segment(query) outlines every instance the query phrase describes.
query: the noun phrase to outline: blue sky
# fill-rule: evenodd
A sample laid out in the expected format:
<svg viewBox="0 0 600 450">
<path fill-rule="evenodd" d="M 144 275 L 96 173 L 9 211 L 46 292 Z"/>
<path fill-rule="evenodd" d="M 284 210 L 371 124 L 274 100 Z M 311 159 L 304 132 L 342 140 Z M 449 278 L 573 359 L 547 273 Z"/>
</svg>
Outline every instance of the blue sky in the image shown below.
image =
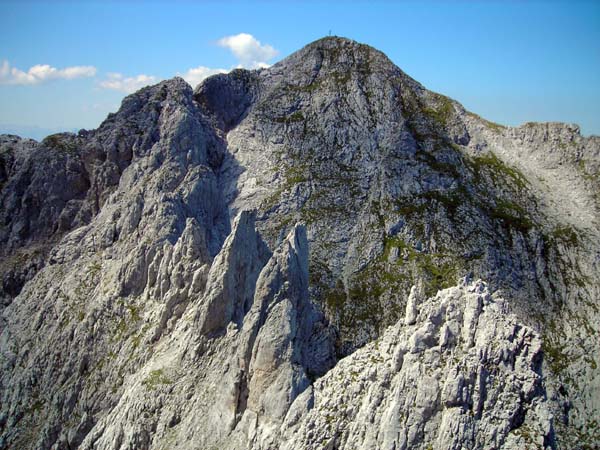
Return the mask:
<svg viewBox="0 0 600 450">
<path fill-rule="evenodd" d="M 584 134 L 600 134 L 600 1 L 442 1 L 400 2 L 232 1 L 127 1 L 0 1 L 0 131 L 12 129 L 38 137 L 47 130 L 96 128 L 108 112 L 116 110 L 125 93 L 147 83 L 181 74 L 193 82 L 218 69 L 227 70 L 239 65 L 250 67 L 273 63 L 327 33 L 351 38 L 382 50 L 403 70 L 429 88 L 454 98 L 479 115 L 502 124 L 515 125 L 528 121 L 558 121 L 578 123 Z"/>
</svg>

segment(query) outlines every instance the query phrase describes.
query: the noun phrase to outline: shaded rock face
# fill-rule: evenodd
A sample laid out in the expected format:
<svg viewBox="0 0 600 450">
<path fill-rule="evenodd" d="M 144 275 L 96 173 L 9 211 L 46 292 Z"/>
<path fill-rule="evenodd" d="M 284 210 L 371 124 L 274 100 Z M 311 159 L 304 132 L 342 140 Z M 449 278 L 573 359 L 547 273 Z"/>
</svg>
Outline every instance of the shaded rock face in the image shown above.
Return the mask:
<svg viewBox="0 0 600 450">
<path fill-rule="evenodd" d="M 227 211 L 202 211 L 215 203 L 211 197 L 219 196 L 213 171 L 220 163 L 225 151 L 223 142 L 203 119 L 194 104 L 189 86 L 181 78 L 147 88 L 125 99 L 118 113 L 110 115 L 99 129 L 74 135 L 67 133 L 49 136 L 39 144 L 6 136 L 0 141 L 3 171 L 9 177 L 3 182 L 0 241 L 7 268 L 3 275 L 3 301 L 9 304 L 29 275 L 22 275 L 21 261 L 31 261 L 30 255 L 42 255 L 44 261 L 48 260 L 48 251 L 68 231 L 77 228 L 84 234 L 85 224 L 97 230 L 103 226 L 102 235 L 85 236 L 95 241 L 90 248 L 95 251 L 112 245 L 122 233 L 130 238 L 140 224 L 143 212 L 150 214 L 151 209 L 179 209 L 172 224 L 156 223 L 159 234 L 172 233 L 171 241 L 182 231 L 186 216 L 195 216 L 206 223 L 210 250 L 215 254 L 230 227 Z M 118 198 L 125 193 L 135 195 L 123 202 Z M 105 215 L 93 224 L 89 222 L 102 211 Z"/>
<path fill-rule="evenodd" d="M 325 372 L 331 365 L 331 343 L 326 339 L 315 340 L 322 328 L 322 316 L 308 301 L 308 245 L 304 228 L 300 226 L 293 229 L 283 243 L 271 254 L 254 228 L 253 214 L 242 212 L 234 222 L 234 227 L 222 250 L 215 258 L 208 274 L 203 295 L 191 305 L 168 336 L 161 340 L 147 360 L 131 375 L 120 401 L 92 429 L 81 444 L 81 448 L 137 448 L 141 447 L 198 448 L 234 448 L 258 440 L 270 447 L 277 446 L 278 428 L 294 399 L 310 385 L 311 376 Z M 239 255 L 252 248 L 260 249 L 251 264 L 240 266 L 238 261 L 224 262 L 232 255 Z M 229 298 L 228 306 L 215 313 L 215 300 L 228 301 L 225 295 L 232 292 L 240 294 Z M 244 297 L 250 300 L 246 305 L 234 301 Z M 230 275 L 231 269 L 238 269 L 236 278 Z M 211 312 L 210 327 L 205 324 Z"/>
<path fill-rule="evenodd" d="M 178 77 L 132 94 L 97 130 L 50 136 L 40 143 L 11 136 L 0 136 L 0 268 L 2 275 L 0 331 L 0 448 L 64 449 L 201 448 L 584 448 L 600 441 L 600 418 L 598 241 L 599 139 L 582 137 L 575 125 L 530 123 L 517 128 L 501 127 L 471 113 L 451 99 L 424 89 L 373 48 L 345 39 L 329 38 L 316 41 L 268 69 L 256 71 L 237 70 L 207 79 L 194 90 Z"/>
</svg>

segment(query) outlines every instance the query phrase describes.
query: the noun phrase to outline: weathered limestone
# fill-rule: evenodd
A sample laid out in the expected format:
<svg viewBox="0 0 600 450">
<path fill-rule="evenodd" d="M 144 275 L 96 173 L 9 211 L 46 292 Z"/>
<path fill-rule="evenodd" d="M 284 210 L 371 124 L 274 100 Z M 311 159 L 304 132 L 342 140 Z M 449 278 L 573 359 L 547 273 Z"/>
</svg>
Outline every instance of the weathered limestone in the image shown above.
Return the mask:
<svg viewBox="0 0 600 450">
<path fill-rule="evenodd" d="M 314 42 L 266 70 L 239 70 L 209 78 L 194 90 L 178 77 L 136 92 L 96 130 L 50 136 L 41 143 L 0 135 L 0 448 L 20 449 L 359 448 L 506 448 L 574 448 L 600 441 L 600 364 L 598 172 L 600 168 L 600 140 L 581 136 L 575 125 L 529 124 L 514 128 L 493 124 L 463 109 L 459 103 L 425 89 L 375 49 L 346 39 L 331 37 Z"/>
</svg>

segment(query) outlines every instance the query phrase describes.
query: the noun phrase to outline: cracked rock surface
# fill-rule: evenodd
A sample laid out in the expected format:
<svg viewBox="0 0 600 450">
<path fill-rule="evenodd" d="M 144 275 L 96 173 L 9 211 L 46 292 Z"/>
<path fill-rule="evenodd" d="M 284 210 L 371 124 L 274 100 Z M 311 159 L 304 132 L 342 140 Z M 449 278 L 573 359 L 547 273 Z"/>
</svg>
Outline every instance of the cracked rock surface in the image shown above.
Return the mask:
<svg viewBox="0 0 600 450">
<path fill-rule="evenodd" d="M 541 374 L 541 340 L 538 333 L 520 324 L 515 316 L 507 315 L 505 301 L 491 296 L 485 283 L 464 281 L 460 285 L 441 291 L 418 305 L 418 317 L 408 326 L 402 320 L 385 331 L 381 337 L 341 361 L 307 391 L 297 401 L 301 404 L 312 403 L 310 410 L 301 414 L 296 409 L 284 427 L 283 448 L 351 448 L 408 449 L 445 448 L 450 449 L 473 448 L 525 448 L 530 445 L 540 448 L 552 447 L 554 437 L 550 412 Z"/>
<path fill-rule="evenodd" d="M 312 43 L 269 68 L 253 71 L 239 69 L 209 78 L 193 89 L 178 77 L 133 93 L 95 130 L 52 135 L 39 142 L 3 134 L 0 143 L 0 449 L 327 449 L 594 448 L 600 440 L 600 276 L 600 138 L 580 136 L 578 126 L 553 123 L 503 127 L 473 114 L 451 99 L 430 91 L 401 71 L 382 52 L 347 39 L 330 37 Z"/>
</svg>

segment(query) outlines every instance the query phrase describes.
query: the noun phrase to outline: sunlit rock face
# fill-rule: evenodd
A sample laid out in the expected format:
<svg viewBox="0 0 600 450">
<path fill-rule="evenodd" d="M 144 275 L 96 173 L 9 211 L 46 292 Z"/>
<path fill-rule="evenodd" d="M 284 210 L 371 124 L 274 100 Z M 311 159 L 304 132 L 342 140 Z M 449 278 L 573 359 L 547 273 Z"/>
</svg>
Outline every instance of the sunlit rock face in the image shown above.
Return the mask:
<svg viewBox="0 0 600 450">
<path fill-rule="evenodd" d="M 583 138 L 575 125 L 530 123 L 514 129 L 486 121 L 447 97 L 426 90 L 373 48 L 332 36 L 315 42 L 269 68 L 257 71 L 236 70 L 207 79 L 194 89 L 178 77 L 136 92 L 96 130 L 52 135 L 41 142 L 0 135 L 0 275 L 0 448 L 21 449 L 298 449 L 592 448 L 600 441 L 599 312 L 599 198 L 600 138 Z"/>
</svg>

